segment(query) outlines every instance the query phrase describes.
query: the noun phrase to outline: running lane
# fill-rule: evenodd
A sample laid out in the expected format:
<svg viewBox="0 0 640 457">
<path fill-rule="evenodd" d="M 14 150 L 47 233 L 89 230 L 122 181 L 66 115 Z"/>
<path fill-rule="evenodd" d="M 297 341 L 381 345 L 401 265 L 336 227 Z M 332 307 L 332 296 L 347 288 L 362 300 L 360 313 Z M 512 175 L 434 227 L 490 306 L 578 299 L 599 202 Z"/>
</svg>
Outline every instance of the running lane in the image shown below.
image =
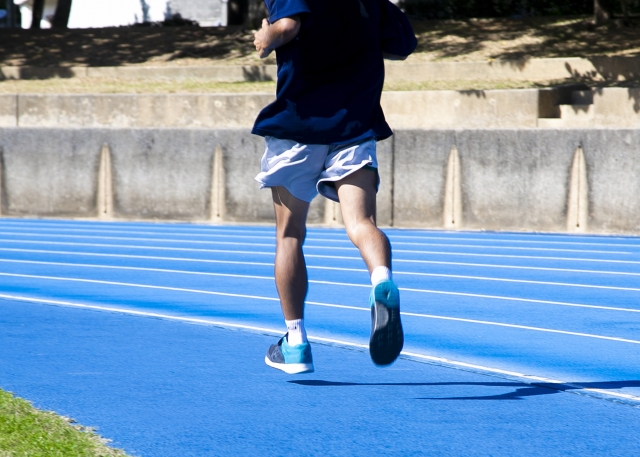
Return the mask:
<svg viewBox="0 0 640 457">
<path fill-rule="evenodd" d="M 415 395 L 429 383 L 412 384 L 412 377 L 441 376 L 433 371 L 463 375 L 457 370 L 434 369 L 415 360 L 497 375 L 511 382 L 565 382 L 564 390 L 597 398 L 593 404 L 615 405 L 607 400 L 639 405 L 640 378 L 636 363 L 640 354 L 640 242 L 639 238 L 496 233 L 463 233 L 388 229 L 393 244 L 395 278 L 402 290 L 407 359 L 386 370 L 373 369 L 365 353 L 318 345 L 318 352 L 331 352 L 331 357 L 316 356 L 316 384 L 294 384 L 309 391 L 349 396 L 351 391 L 366 393 L 372 387 L 356 381 L 326 381 L 323 375 L 336 374 L 333 358 L 350 357 L 350 376 L 361 372 Z M 273 228 L 217 226 L 187 224 L 108 223 L 1 219 L 0 224 L 0 294 L 6 314 L 17 320 L 7 326 L 12 329 L 32 309 L 25 332 L 40 335 L 38 315 L 91 316 L 92 327 L 115 316 L 103 309 L 142 313 L 137 317 L 117 315 L 117 319 L 141 325 L 153 314 L 228 327 L 259 328 L 270 337 L 170 322 L 186 335 L 195 328 L 215 335 L 215 342 L 237 356 L 231 341 L 258 339 L 248 350 L 259 366 L 265 349 L 283 327 L 272 276 Z M 307 328 L 317 340 L 358 349 L 367 343 L 369 330 L 368 275 L 356 251 L 341 230 L 311 228 L 305 248 L 311 281 L 307 307 Z M 513 395 L 513 384 L 506 383 L 502 392 L 488 395 L 472 393 L 463 397 L 540 398 L 576 400 L 577 395 Z M 439 387 L 440 397 L 457 397 L 450 392 L 463 385 L 449 380 Z M 33 362 L 24 362 L 12 385 L 0 384 L 14 390 Z M 37 387 L 27 398 L 46 400 L 51 387 Z M 636 424 L 638 410 L 625 406 L 624 421 Z M 104 332 L 90 343 L 110 346 Z M 68 337 L 61 316 L 58 331 Z M 392 378 L 406 375 L 396 386 Z M 89 415 L 87 425 L 99 425 Z M 276 372 L 275 379 L 288 380 Z M 234 364 L 220 359 L 216 363 Z"/>
</svg>

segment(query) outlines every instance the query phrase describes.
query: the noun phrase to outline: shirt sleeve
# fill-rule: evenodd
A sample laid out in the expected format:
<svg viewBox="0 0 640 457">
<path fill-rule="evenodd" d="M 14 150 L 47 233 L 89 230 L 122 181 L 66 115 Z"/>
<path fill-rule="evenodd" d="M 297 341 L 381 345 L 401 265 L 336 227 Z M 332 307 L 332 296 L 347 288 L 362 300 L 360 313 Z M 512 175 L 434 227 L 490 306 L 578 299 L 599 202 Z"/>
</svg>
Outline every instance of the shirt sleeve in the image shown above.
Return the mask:
<svg viewBox="0 0 640 457">
<path fill-rule="evenodd" d="M 417 40 L 411 24 L 405 14 L 395 5 L 388 0 L 380 0 L 381 20 L 381 51 L 391 54 L 405 57 L 411 54 L 417 48 Z"/>
<path fill-rule="evenodd" d="M 269 13 L 269 22 L 273 23 L 280 19 L 287 17 L 290 17 L 311 12 L 305 0 L 265 0 L 266 5 Z"/>
</svg>

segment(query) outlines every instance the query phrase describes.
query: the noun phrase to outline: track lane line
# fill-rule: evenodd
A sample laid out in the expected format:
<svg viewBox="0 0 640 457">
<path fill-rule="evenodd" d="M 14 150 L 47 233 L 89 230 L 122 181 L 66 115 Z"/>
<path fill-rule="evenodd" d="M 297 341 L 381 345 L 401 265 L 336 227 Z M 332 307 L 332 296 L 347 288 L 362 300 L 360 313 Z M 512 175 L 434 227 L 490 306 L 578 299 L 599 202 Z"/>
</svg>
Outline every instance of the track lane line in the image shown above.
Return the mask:
<svg viewBox="0 0 640 457">
<path fill-rule="evenodd" d="M 424 354 L 412 351 L 402 351 L 401 356 L 409 360 L 416 360 L 425 361 L 445 367 L 501 376 L 522 380 L 528 384 L 542 383 L 555 385 L 556 389 L 563 392 L 575 394 L 582 392 L 597 394 L 596 398 L 613 399 L 620 399 L 640 404 L 640 396 L 585 387 L 580 384 L 539 376 L 491 367 Z M 42 299 L 16 295 L 0 294 L 0 298 L 12 300 L 67 307 L 117 313 L 121 314 L 170 320 L 182 322 L 209 325 L 217 327 L 238 329 L 264 333 L 270 336 L 278 336 L 282 335 L 282 330 L 207 319 L 183 317 L 166 314 L 136 311 L 124 308 L 90 305 L 64 301 Z M 350 341 L 316 336 L 310 334 L 308 338 L 313 342 L 324 343 L 345 347 L 367 350 L 369 345 Z M 569 390 L 565 387 L 571 388 L 577 390 Z M 555 388 L 550 386 L 542 387 Z"/>
<path fill-rule="evenodd" d="M 262 263 L 243 261 L 199 259 L 176 257 L 142 256 L 119 254 L 95 253 L 75 251 L 35 250 L 31 249 L 9 248 L 4 248 L 0 247 L 0 251 L 26 253 L 57 254 L 83 256 L 96 256 L 118 258 L 132 258 L 160 260 L 169 260 L 191 262 L 249 265 L 268 265 L 273 266 L 273 263 Z M 630 276 L 640 276 L 640 273 L 603 270 L 592 270 L 561 268 L 537 267 L 514 265 L 473 263 L 422 260 L 418 263 L 432 265 L 442 265 L 465 266 L 485 268 L 508 269 L 579 273 L 611 275 Z M 324 266 L 312 266 L 306 265 L 310 268 L 343 271 L 366 271 L 366 269 L 358 269 Z M 408 262 L 415 263 L 416 261 L 401 259 L 394 259 L 395 262 Z M 398 274 L 416 274 L 416 272 L 407 272 L 397 271 Z M 362 258 L 353 256 L 347 259 L 358 260 Z M 315 259 L 319 256 L 313 256 Z"/>
<path fill-rule="evenodd" d="M 496 278 L 477 276 L 430 273 L 410 273 L 414 275 L 429 277 L 436 277 L 452 279 L 468 279 L 482 281 L 489 281 L 504 282 L 524 284 L 529 284 L 546 285 L 564 287 L 588 288 L 592 289 L 615 290 L 623 291 L 640 292 L 640 288 L 609 286 L 574 283 L 568 283 L 545 281 L 525 280 L 502 278 Z"/>
<path fill-rule="evenodd" d="M 565 302 L 532 299 L 492 295 L 467 293 L 426 289 L 419 290 L 424 293 L 459 296 L 511 301 L 540 304 L 585 308 L 640 313 L 640 309 L 602 306 Z M 195 262 L 221 264 L 243 264 L 273 267 L 273 263 L 247 262 L 218 260 L 204 259 L 198 259 L 167 257 L 128 255 L 97 253 L 82 253 L 71 251 L 56 251 L 34 250 L 34 252 L 53 253 L 58 253 L 74 255 L 82 255 L 106 257 L 117 257 L 143 259 L 158 260 L 178 260 L 190 262 Z M 330 267 L 307 265 L 308 268 L 315 269 L 335 269 Z M 355 271 L 366 271 L 365 269 Z M 352 270 L 350 269 L 339 269 L 342 270 Z M 354 259 L 361 260 L 359 257 Z"/>
<path fill-rule="evenodd" d="M 29 240 L 25 241 L 15 240 L 0 240 L 0 242 L 7 242 L 27 244 L 46 245 L 77 246 L 90 247 L 122 248 L 127 249 L 169 251 L 192 252 L 215 253 L 229 253 L 246 254 L 267 255 L 274 256 L 275 251 L 251 251 L 231 250 L 209 249 L 185 248 L 158 246 L 123 245 L 115 244 L 88 243 L 66 242 L 54 242 Z"/>
<path fill-rule="evenodd" d="M 574 239 L 578 237 L 591 240 L 596 239 L 603 239 L 600 243 L 593 242 L 559 241 L 524 239 L 509 239 L 509 237 L 543 237 L 538 235 L 490 232 L 491 234 L 506 238 L 489 238 L 489 242 L 504 243 L 517 243 L 575 245 L 630 247 L 640 248 L 640 239 L 633 237 L 585 236 L 570 236 Z M 193 231 L 205 231 L 209 233 L 198 234 L 194 236 L 231 236 L 238 233 L 248 233 L 253 234 L 257 233 L 274 236 L 276 230 L 254 230 L 240 229 L 236 230 L 203 225 L 180 226 L 180 230 L 167 230 L 170 226 L 157 226 L 149 223 L 149 228 L 155 233 L 180 234 L 188 231 L 193 236 Z M 104 228 L 99 229 L 93 228 L 99 226 L 97 222 L 89 228 L 77 228 L 77 224 L 31 223 L 0 223 L 0 227 L 5 226 L 23 226 L 37 228 L 44 226 L 59 230 L 63 226 L 63 231 L 84 232 L 127 233 L 148 234 L 150 230 L 142 231 L 132 231 L 127 226 L 120 230 L 116 227 Z M 487 241 L 487 237 L 460 237 L 456 231 L 456 236 L 446 236 L 455 232 L 435 231 L 444 235 L 438 236 L 433 236 L 433 231 L 425 232 L 425 234 L 407 235 L 402 235 L 395 233 L 404 229 L 384 229 L 389 232 L 388 237 L 396 239 L 421 239 L 467 241 Z M 638 243 L 609 243 L 610 239 L 636 241 Z M 308 233 L 320 232 L 326 235 L 325 230 L 319 230 L 311 228 Z M 330 239 L 326 241 L 340 241 L 348 242 L 348 239 Z M 557 237 L 562 235 L 547 234 L 543 235 Z M 335 234 L 344 237 L 344 231 Z M 229 233 L 229 235 L 221 235 L 220 232 Z"/>
<path fill-rule="evenodd" d="M 210 249 L 184 248 L 157 246 L 145 246 L 124 244 L 85 243 L 54 241 L 0 239 L 0 243 L 28 244 L 45 245 L 96 247 L 161 250 L 192 252 L 231 253 L 249 254 L 253 253 L 261 255 L 267 254 L 274 255 L 275 251 L 263 251 L 220 250 Z M 532 259 L 541 260 L 553 260 L 606 263 L 640 265 L 640 261 L 582 258 L 542 256 L 521 256 L 500 254 L 465 253 L 441 251 L 400 251 L 394 250 L 394 252 L 404 252 L 434 255 L 484 257 L 497 258 Z M 306 257 L 326 258 L 330 259 L 351 260 L 356 260 L 361 261 L 361 257 L 357 256 L 336 256 L 304 253 Z M 401 259 L 393 258 L 394 262 L 413 263 L 427 263 L 432 262 L 427 260 L 413 259 Z"/>
<path fill-rule="evenodd" d="M 96 280 L 80 278 L 59 277 L 42 275 L 31 275 L 0 272 L 0 276 L 74 282 L 88 283 L 130 287 L 183 292 L 212 295 L 245 298 L 273 301 L 279 301 L 278 298 L 242 294 L 227 293 L 185 288 L 162 286 L 114 281 Z M 425 318 L 503 327 L 567 335 L 634 344 L 640 344 L 640 341 L 623 338 L 551 329 L 513 324 L 459 318 L 415 313 L 400 312 L 402 315 Z M 344 305 L 323 304 L 319 302 L 310 302 L 305 302 L 312 305 L 338 308 L 370 312 L 370 308 L 357 307 Z M 312 281 L 315 283 L 370 288 L 368 285 L 336 283 L 324 281 Z M 251 279 L 272 279 L 265 276 Z M 412 290 L 402 288 L 399 290 Z"/>
<path fill-rule="evenodd" d="M 0 232 L 0 235 L 48 238 L 65 238 L 131 241 L 160 242 L 190 244 L 227 245 L 268 247 L 275 247 L 275 242 L 267 244 L 239 242 L 172 239 L 125 237 L 91 236 L 83 236 L 56 234 L 51 235 L 37 234 L 31 234 L 19 232 Z M 630 255 L 639 254 L 636 252 L 585 250 L 549 248 L 519 247 L 475 245 L 466 245 L 442 243 L 411 243 L 411 245 L 464 248 L 469 249 L 483 249 L 539 251 L 589 253 Z M 354 247 L 339 247 L 333 246 L 329 249 L 342 250 L 358 250 Z M 327 246 L 321 246 L 305 245 L 305 249 L 327 249 Z M 401 250 L 395 249 L 394 252 L 399 252 L 420 253 L 422 251 L 410 250 Z"/>
<path fill-rule="evenodd" d="M 15 263 L 51 265 L 92 268 L 116 269 L 157 272 L 166 272 L 183 274 L 217 276 L 257 279 L 275 279 L 272 277 L 268 277 L 237 274 L 228 274 L 208 272 L 201 272 L 186 270 L 164 269 L 141 267 L 118 266 L 97 264 L 82 264 L 67 262 L 60 262 L 40 261 L 13 259 L 0 259 L 0 262 L 9 263 Z M 570 287 L 577 287 L 640 292 L 640 288 L 636 288 L 594 285 L 527 280 L 519 280 L 503 278 L 496 278 L 472 276 L 431 273 L 423 273 L 395 271 L 394 274 L 420 276 L 478 280 L 483 281 L 494 281 L 518 283 L 548 285 Z M 354 269 L 323 267 L 316 267 L 319 269 L 325 269 L 356 272 L 364 272 L 367 270 L 361 269 Z M 314 280 L 308 282 L 316 283 L 355 286 L 356 284 Z M 356 285 L 361 287 L 370 287 L 369 285 Z M 413 290 L 415 289 L 401 288 L 401 290 Z"/>
</svg>

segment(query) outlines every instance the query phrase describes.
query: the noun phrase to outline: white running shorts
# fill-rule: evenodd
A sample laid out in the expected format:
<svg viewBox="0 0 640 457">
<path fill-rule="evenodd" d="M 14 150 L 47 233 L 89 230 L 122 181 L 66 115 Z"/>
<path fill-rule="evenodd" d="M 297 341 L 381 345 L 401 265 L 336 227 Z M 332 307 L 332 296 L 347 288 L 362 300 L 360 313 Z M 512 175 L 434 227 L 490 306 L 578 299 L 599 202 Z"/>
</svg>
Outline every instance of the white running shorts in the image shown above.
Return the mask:
<svg viewBox="0 0 640 457">
<path fill-rule="evenodd" d="M 338 195 L 334 183 L 362 168 L 372 168 L 377 172 L 376 143 L 375 139 L 367 139 L 357 143 L 338 145 L 305 145 L 292 140 L 285 140 L 266 136 L 265 141 L 265 152 L 261 160 L 261 171 L 254 179 L 260 183 L 260 188 L 282 186 L 298 199 L 309 202 L 319 193 L 329 199 L 338 202 Z M 378 174 L 376 190 L 379 186 L 380 180 Z"/>
</svg>

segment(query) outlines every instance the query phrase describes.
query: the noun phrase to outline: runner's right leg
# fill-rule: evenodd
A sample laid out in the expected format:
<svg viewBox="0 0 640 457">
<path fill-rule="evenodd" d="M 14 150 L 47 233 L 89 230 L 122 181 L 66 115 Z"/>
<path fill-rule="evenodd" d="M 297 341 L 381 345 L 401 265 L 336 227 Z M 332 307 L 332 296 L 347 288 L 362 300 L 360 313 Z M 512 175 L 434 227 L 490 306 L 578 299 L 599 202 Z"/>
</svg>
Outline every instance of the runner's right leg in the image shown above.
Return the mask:
<svg viewBox="0 0 640 457">
<path fill-rule="evenodd" d="M 302 248 L 306 234 L 306 220 L 309 207 L 309 203 L 295 197 L 282 186 L 272 187 L 272 193 L 276 218 L 276 247 L 275 270 L 276 284 L 288 332 L 277 344 L 270 347 L 264 361 L 270 366 L 292 374 L 314 372 L 310 345 L 307 341 L 304 325 L 304 303 L 308 288 L 307 270 Z"/>
</svg>

